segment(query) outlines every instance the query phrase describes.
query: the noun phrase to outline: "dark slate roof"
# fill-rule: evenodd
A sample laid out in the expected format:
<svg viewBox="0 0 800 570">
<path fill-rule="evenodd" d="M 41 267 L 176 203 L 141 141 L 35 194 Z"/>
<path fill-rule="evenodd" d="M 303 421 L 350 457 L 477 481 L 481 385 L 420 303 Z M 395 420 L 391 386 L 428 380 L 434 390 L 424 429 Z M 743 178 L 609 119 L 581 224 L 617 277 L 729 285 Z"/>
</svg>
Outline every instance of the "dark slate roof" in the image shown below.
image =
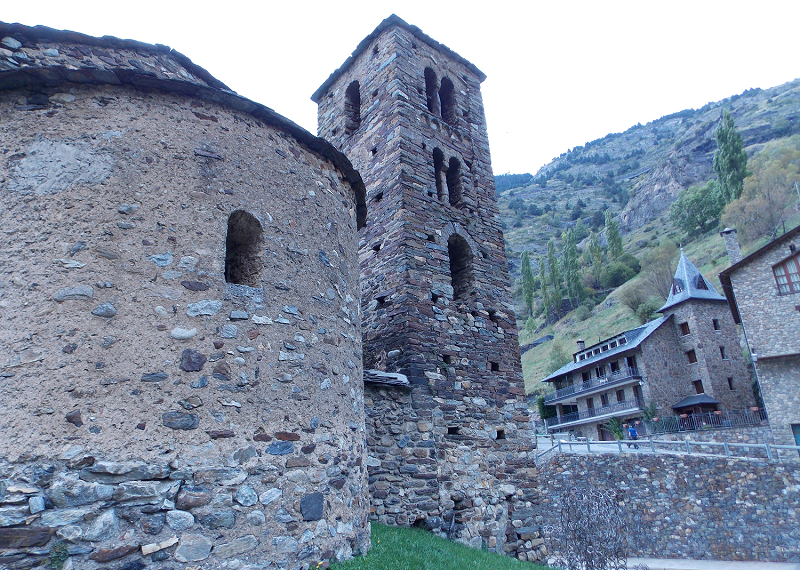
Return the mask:
<svg viewBox="0 0 800 570">
<path fill-rule="evenodd" d="M 36 57 L 0 58 L 0 90 L 37 89 L 55 87 L 64 83 L 124 85 L 182 94 L 204 100 L 212 101 L 249 114 L 269 125 L 284 130 L 309 150 L 331 161 L 345 177 L 354 189 L 358 226 L 363 227 L 366 222 L 366 191 L 362 178 L 345 155 L 328 142 L 316 136 L 269 108 L 239 95 L 187 57 L 165 45 L 154 45 L 107 36 L 99 38 L 70 31 L 57 30 L 43 26 L 30 27 L 21 24 L 0 22 L 0 38 L 10 37 L 21 43 L 23 48 L 36 51 Z M 58 45 L 58 50 L 44 49 Z"/>
<path fill-rule="evenodd" d="M 481 83 L 486 79 L 486 75 L 473 64 L 446 46 L 438 42 L 422 32 L 418 27 L 409 24 L 393 13 L 380 23 L 373 32 L 361 41 L 348 59 L 335 71 L 329 77 L 314 93 L 310 98 L 317 104 L 330 86 L 348 69 L 361 53 L 365 51 L 376 37 L 385 30 L 393 26 L 404 28 L 417 38 L 466 67 L 478 77 Z"/>
<path fill-rule="evenodd" d="M 562 375 L 589 367 L 612 356 L 630 351 L 636 348 L 647 338 L 665 322 L 672 316 L 668 315 L 657 319 L 634 329 L 624 332 L 626 343 L 592 356 L 588 357 L 583 360 L 574 361 L 567 364 L 543 379 L 542 382 L 549 382 Z M 606 343 L 621 335 L 614 335 L 614 336 L 600 342 L 598 345 Z M 593 347 L 588 347 L 587 350 Z"/>
<path fill-rule="evenodd" d="M 673 409 L 677 409 L 687 407 L 706 404 L 709 405 L 719 405 L 719 402 L 707 394 L 704 393 L 700 394 L 696 394 L 685 398 L 672 406 Z"/>
<path fill-rule="evenodd" d="M 770 242 L 721 272 L 719 277 L 723 290 L 727 299 L 736 324 L 741 324 L 741 319 L 732 286 L 731 279 L 731 275 L 770 249 L 778 246 L 791 239 L 800 232 L 800 224 L 781 236 Z"/>
<path fill-rule="evenodd" d="M 718 301 L 726 301 L 725 297 L 718 293 L 711 283 L 705 278 L 686 256 L 681 248 L 681 255 L 673 281 L 673 284 L 669 296 L 664 306 L 659 309 L 659 312 L 690 299 Z"/>
</svg>

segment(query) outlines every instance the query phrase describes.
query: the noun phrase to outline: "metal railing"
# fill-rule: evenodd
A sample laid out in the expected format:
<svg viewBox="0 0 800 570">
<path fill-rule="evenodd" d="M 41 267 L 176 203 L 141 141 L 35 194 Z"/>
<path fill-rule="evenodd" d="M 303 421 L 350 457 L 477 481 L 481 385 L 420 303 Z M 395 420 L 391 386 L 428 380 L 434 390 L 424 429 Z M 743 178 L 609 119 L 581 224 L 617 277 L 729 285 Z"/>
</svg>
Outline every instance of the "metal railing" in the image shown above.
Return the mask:
<svg viewBox="0 0 800 570">
<path fill-rule="evenodd" d="M 548 428 L 563 424 L 571 423 L 582 420 L 612 414 L 616 412 L 634 411 L 644 408 L 644 403 L 639 399 L 634 399 L 613 404 L 571 413 L 558 417 L 546 419 L 545 423 Z"/>
<path fill-rule="evenodd" d="M 641 378 L 637 367 L 626 367 L 601 378 L 597 378 L 578 384 L 559 389 L 552 393 L 545 396 L 545 403 L 548 404 L 553 401 L 572 395 L 592 390 L 598 387 L 605 387 L 610 384 L 631 379 L 636 379 Z"/>
<path fill-rule="evenodd" d="M 535 458 L 537 466 L 555 456 L 555 449 L 558 453 L 571 452 L 588 453 L 613 453 L 620 454 L 624 452 L 663 454 L 699 454 L 710 457 L 752 459 L 781 462 L 785 460 L 800 461 L 800 445 L 780 445 L 768 443 L 757 443 L 705 442 L 689 440 L 673 441 L 651 439 L 606 441 L 574 440 L 554 440 L 554 447 L 538 454 Z M 722 451 L 716 454 L 712 451 Z"/>
<path fill-rule="evenodd" d="M 745 409 L 743 410 L 725 410 L 718 412 L 706 412 L 698 414 L 688 414 L 684 416 L 677 416 L 661 417 L 649 421 L 644 420 L 650 434 L 662 434 L 701 430 L 768 425 L 766 413 L 763 409 Z"/>
</svg>

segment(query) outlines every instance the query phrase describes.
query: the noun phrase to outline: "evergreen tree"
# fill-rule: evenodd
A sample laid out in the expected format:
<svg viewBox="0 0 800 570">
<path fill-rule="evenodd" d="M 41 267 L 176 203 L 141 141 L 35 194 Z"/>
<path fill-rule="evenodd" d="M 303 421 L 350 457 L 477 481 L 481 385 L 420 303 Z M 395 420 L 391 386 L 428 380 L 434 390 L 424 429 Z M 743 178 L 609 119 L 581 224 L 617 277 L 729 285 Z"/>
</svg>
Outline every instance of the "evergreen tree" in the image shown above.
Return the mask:
<svg viewBox="0 0 800 570">
<path fill-rule="evenodd" d="M 545 266 L 544 257 L 540 257 L 538 264 L 539 266 L 540 280 L 542 292 L 543 306 L 545 313 L 545 322 L 549 323 L 552 306 L 547 284 L 547 276 Z"/>
<path fill-rule="evenodd" d="M 558 260 L 556 256 L 554 241 L 551 239 L 548 243 L 548 253 L 547 260 L 550 283 L 552 289 L 551 298 L 551 303 L 559 319 L 563 295 L 562 297 L 561 275 Z"/>
<path fill-rule="evenodd" d="M 619 231 L 619 227 L 610 210 L 605 210 L 605 222 L 606 236 L 609 246 L 609 251 L 613 259 L 615 259 L 622 255 L 623 251 L 622 240 Z"/>
<path fill-rule="evenodd" d="M 743 190 L 743 182 L 747 175 L 747 155 L 743 147 L 743 139 L 740 133 L 736 128 L 731 114 L 725 110 L 714 134 L 718 147 L 713 158 L 713 169 L 719 179 L 725 204 L 740 197 Z"/>
<path fill-rule="evenodd" d="M 529 315 L 532 315 L 534 291 L 534 279 L 530 262 L 530 257 L 528 251 L 524 251 L 522 255 L 521 266 L 521 272 L 523 291 L 523 295 L 526 308 Z"/>
<path fill-rule="evenodd" d="M 563 258 L 564 278 L 568 297 L 571 301 L 574 308 L 578 306 L 583 296 L 583 288 L 580 278 L 578 256 L 574 231 L 571 229 L 566 232 L 563 254 Z"/>
<path fill-rule="evenodd" d="M 588 251 L 591 267 L 591 271 L 595 288 L 600 288 L 600 277 L 602 269 L 602 250 L 599 244 L 599 240 L 597 235 L 593 230 L 590 234 L 590 239 Z"/>
</svg>

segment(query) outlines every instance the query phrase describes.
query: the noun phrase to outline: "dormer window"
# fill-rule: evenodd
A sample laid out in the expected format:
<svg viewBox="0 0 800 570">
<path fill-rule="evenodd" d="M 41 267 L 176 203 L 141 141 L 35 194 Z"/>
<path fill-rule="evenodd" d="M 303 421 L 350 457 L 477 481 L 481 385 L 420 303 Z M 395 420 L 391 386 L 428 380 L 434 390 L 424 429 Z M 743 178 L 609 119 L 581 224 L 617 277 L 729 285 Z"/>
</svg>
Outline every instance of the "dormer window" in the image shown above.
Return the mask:
<svg viewBox="0 0 800 570">
<path fill-rule="evenodd" d="M 676 295 L 684 291 L 684 285 L 682 281 L 682 280 L 675 278 L 673 280 L 672 291 L 672 295 Z"/>
<path fill-rule="evenodd" d="M 697 289 L 706 290 L 708 290 L 708 287 L 704 279 L 701 275 L 698 275 L 697 282 Z"/>
</svg>

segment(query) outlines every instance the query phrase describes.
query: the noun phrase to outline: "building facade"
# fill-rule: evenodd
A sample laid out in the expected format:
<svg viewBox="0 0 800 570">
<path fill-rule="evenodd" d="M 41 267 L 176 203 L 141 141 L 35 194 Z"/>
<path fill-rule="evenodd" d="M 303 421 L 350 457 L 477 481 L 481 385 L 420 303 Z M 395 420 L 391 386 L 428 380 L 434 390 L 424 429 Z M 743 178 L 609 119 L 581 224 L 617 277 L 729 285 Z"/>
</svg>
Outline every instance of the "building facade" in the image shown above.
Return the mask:
<svg viewBox="0 0 800 570">
<path fill-rule="evenodd" d="M 546 396 L 545 404 L 557 406 L 557 417 L 546 421 L 549 431 L 568 431 L 592 439 L 613 439 L 605 425 L 612 417 L 624 422 L 641 421 L 644 408 L 654 404 L 658 414 L 663 415 L 748 408 L 755 403 L 749 371 L 744 362 L 737 329 L 725 300 L 682 252 L 669 297 L 660 311 L 663 316 L 640 327 L 616 335 L 589 347 L 580 346 L 571 362 L 544 379 L 554 387 L 554 392 Z"/>
<path fill-rule="evenodd" d="M 369 211 L 366 226 L 360 232 L 361 302 L 365 368 L 405 376 L 408 387 L 367 380 L 370 491 L 375 519 L 389 524 L 422 525 L 466 543 L 523 557 L 535 556 L 542 542 L 531 543 L 530 486 L 531 453 L 530 419 L 525 401 L 517 334 L 480 89 L 485 76 L 473 64 L 393 15 L 381 24 L 311 98 L 319 104 L 318 133 L 343 151 L 365 178 Z"/>
<path fill-rule="evenodd" d="M 732 265 L 721 273 L 720 278 L 735 321 L 743 326 L 755 366 L 764 404 L 773 432 L 776 444 L 800 445 L 800 227 L 797 227 L 741 260 L 734 229 L 722 232 Z"/>
</svg>

